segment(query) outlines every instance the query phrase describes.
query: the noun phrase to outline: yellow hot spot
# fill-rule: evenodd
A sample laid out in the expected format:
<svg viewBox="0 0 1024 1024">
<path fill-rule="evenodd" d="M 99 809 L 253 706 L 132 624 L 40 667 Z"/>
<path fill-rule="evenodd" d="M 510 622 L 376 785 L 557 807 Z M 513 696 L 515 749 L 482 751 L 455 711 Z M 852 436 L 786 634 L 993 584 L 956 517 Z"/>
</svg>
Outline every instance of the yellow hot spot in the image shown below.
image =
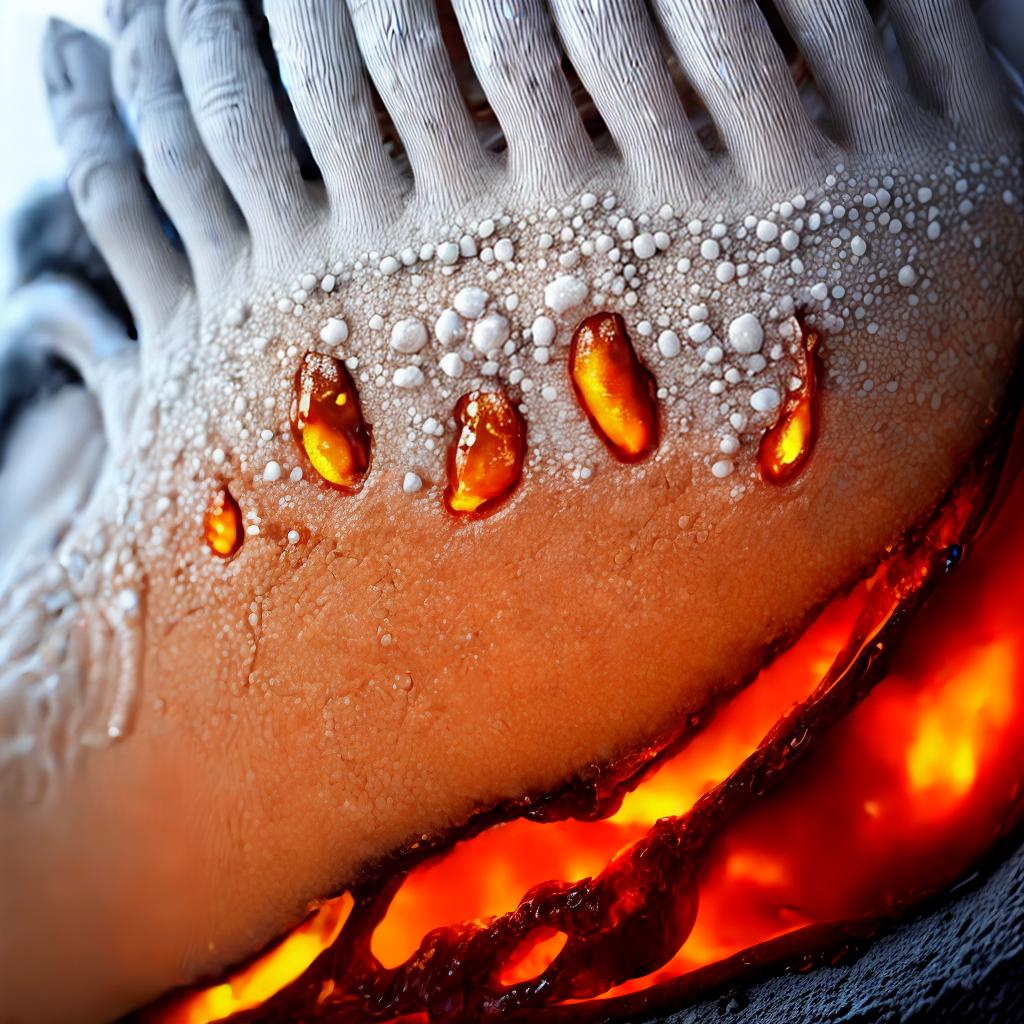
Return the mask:
<svg viewBox="0 0 1024 1024">
<path fill-rule="evenodd" d="M 591 354 L 578 360 L 575 368 L 576 382 L 585 406 L 596 421 L 602 433 L 624 454 L 634 458 L 642 452 L 648 441 L 647 425 L 634 416 L 628 404 L 629 396 L 622 393 L 621 380 L 609 379 L 604 361 L 601 355 Z"/>
<path fill-rule="evenodd" d="M 783 466 L 791 466 L 799 459 L 806 454 L 811 434 L 811 420 L 809 402 L 804 401 L 798 408 L 781 432 L 776 452 L 779 464 Z"/>
<path fill-rule="evenodd" d="M 355 384 L 346 367 L 338 360 L 320 353 L 310 352 L 305 355 L 296 376 L 295 395 L 291 412 L 292 431 L 315 472 L 329 484 L 350 493 L 359 489 L 369 469 L 371 441 L 370 430 L 363 417 Z"/>
<path fill-rule="evenodd" d="M 805 356 L 802 382 L 799 388 L 788 394 L 775 424 L 765 432 L 760 443 L 758 456 L 762 475 L 769 482 L 781 484 L 790 482 L 802 471 L 814 448 L 818 429 L 817 402 L 817 358 L 818 334 L 807 330 L 799 318 L 794 318 L 794 326 L 801 334 Z"/>
<path fill-rule="evenodd" d="M 335 942 L 351 912 L 355 901 L 350 894 L 346 893 L 325 903 L 306 921 L 271 950 L 231 976 L 227 981 L 173 1000 L 145 1016 L 146 1024 L 208 1024 L 260 1006 L 302 975 L 319 955 Z"/>
<path fill-rule="evenodd" d="M 207 545 L 213 554 L 222 559 L 228 560 L 235 555 L 242 546 L 244 535 L 241 511 L 236 500 L 227 489 L 223 488 L 213 496 L 204 516 L 204 534 Z"/>
<path fill-rule="evenodd" d="M 456 405 L 455 418 L 461 428 L 448 454 L 448 483 L 444 499 L 449 510 L 458 514 L 486 513 L 496 507 L 510 495 L 520 478 L 526 450 L 526 427 L 519 412 L 503 391 L 485 392 L 474 391 L 462 396 Z"/>
<path fill-rule="evenodd" d="M 967 794 L 975 781 L 980 760 L 991 732 L 1007 722 L 1012 712 L 1012 683 L 1015 664 L 1012 644 L 999 641 L 979 650 L 972 659 L 959 669 L 921 714 L 916 735 L 906 755 L 907 778 L 913 791 L 933 790 L 955 800 Z"/>
<path fill-rule="evenodd" d="M 566 933 L 548 928 L 543 928 L 529 936 L 511 956 L 499 972 L 498 981 L 505 986 L 512 986 L 538 977 L 548 968 L 565 946 L 568 938 Z"/>
<path fill-rule="evenodd" d="M 731 877 L 751 880 L 764 887 L 780 885 L 787 880 L 786 866 L 776 859 L 754 850 L 739 850 L 729 855 L 726 864 L 726 871 Z"/>
<path fill-rule="evenodd" d="M 318 475 L 328 482 L 339 487 L 350 487 L 362 477 L 362 458 L 354 452 L 351 445 L 344 439 L 339 439 L 337 432 L 322 422 L 309 422 L 302 432 L 301 441 L 303 449 L 311 465 Z"/>
<path fill-rule="evenodd" d="M 784 412 L 778 423 L 765 434 L 759 450 L 759 459 L 763 476 L 771 482 L 784 483 L 795 477 L 810 454 L 814 435 L 812 405 L 810 397 L 802 397 Z"/>
<path fill-rule="evenodd" d="M 618 314 L 598 313 L 582 321 L 574 333 L 569 360 L 569 371 L 575 392 L 592 425 L 614 456 L 623 462 L 636 462 L 648 456 L 659 443 L 658 414 L 653 377 L 636 355 L 622 319 Z"/>
</svg>

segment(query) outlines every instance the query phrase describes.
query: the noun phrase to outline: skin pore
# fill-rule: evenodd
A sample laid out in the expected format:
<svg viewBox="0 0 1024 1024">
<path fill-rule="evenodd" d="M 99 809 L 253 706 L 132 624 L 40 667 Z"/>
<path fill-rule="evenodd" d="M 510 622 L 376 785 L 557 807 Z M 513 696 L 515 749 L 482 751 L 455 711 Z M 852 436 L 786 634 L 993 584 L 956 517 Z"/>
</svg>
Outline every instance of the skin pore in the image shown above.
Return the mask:
<svg viewBox="0 0 1024 1024">
<path fill-rule="evenodd" d="M 679 720 L 743 679 L 941 498 L 1003 399 L 1022 328 L 1020 138 L 966 4 L 895 0 L 888 6 L 910 82 L 897 85 L 867 11 L 851 0 L 778 2 L 830 112 L 826 127 L 808 118 L 762 15 L 746 0 L 652 4 L 664 36 L 715 125 L 725 153 L 709 154 L 689 126 L 643 3 L 521 2 L 513 19 L 483 0 L 453 4 L 474 68 L 508 142 L 501 158 L 478 143 L 428 0 L 267 2 L 271 32 L 294 113 L 324 179 L 322 190 L 303 183 L 241 3 L 178 1 L 115 4 L 112 62 L 100 43 L 58 22 L 49 36 L 45 70 L 78 210 L 121 284 L 140 329 L 138 353 L 74 351 L 101 409 L 109 453 L 98 483 L 54 545 L 29 552 L 0 619 L 19 677 L 4 690 L 2 801 L 6 887 L 0 899 L 3 1020 L 105 1020 L 245 957 L 402 844 L 461 823 L 478 808 L 545 790 L 668 735 Z M 568 343 L 579 320 L 600 310 L 621 313 L 638 356 L 657 379 L 661 445 L 644 463 L 619 464 L 594 433 L 567 380 Z M 489 518 L 457 520 L 441 501 L 458 397 L 501 386 L 527 422 L 527 458 L 515 494 Z M 356 495 L 327 487 L 295 444 L 289 422 L 299 361 L 311 350 L 345 361 L 373 435 L 370 473 Z M 781 489 L 761 479 L 756 449 L 804 368 L 796 315 L 821 336 L 820 438 L 803 474 Z M 246 531 L 239 555 L 225 563 L 207 550 L 201 524 L 212 495 L 225 486 L 238 502 Z M 614 144 L 595 145 L 584 129 L 559 66 L 563 49 L 599 110 Z M 115 85 L 151 186 L 185 249 L 169 244 L 114 107 Z M 402 140 L 411 175 L 381 147 L 370 79 Z M 30 659 L 63 642 L 56 677 Z"/>
</svg>

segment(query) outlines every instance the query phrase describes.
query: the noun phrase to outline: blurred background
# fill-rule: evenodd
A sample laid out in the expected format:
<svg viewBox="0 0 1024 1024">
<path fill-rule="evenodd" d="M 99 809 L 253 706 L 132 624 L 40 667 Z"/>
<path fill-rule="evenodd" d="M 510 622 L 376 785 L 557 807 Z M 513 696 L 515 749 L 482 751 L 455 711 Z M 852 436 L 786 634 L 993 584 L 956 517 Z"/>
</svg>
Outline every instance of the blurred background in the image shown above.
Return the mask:
<svg viewBox="0 0 1024 1024">
<path fill-rule="evenodd" d="M 13 273 L 11 219 L 14 209 L 41 185 L 59 183 L 63 167 L 48 118 L 45 91 L 40 68 L 41 44 L 47 18 L 52 15 L 62 17 L 101 35 L 105 33 L 103 0 L 0 0 L 0 121 L 5 139 L 3 163 L 0 167 L 0 295 L 10 290 Z"/>
</svg>

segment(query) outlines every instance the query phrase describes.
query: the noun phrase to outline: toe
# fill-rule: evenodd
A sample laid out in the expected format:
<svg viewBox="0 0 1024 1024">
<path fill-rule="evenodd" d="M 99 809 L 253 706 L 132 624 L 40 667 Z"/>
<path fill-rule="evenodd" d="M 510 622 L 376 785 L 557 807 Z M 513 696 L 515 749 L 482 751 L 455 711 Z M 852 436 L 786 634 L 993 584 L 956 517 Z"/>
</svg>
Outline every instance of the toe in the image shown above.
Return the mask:
<svg viewBox="0 0 1024 1024">
<path fill-rule="evenodd" d="M 1004 94 L 993 71 L 982 36 L 968 0 L 889 0 L 888 9 L 910 77 L 912 87 L 925 107 L 943 116 L 956 130 L 969 135 L 1000 138 L 1009 128 L 1013 121 Z"/>
<path fill-rule="evenodd" d="M 168 34 L 177 59 L 180 77 L 202 140 L 245 217 L 258 251 L 271 254 L 309 230 L 315 214 L 275 101 L 270 81 L 259 57 L 248 16 L 241 0 L 171 0 L 167 9 Z"/>
<path fill-rule="evenodd" d="M 902 136 L 907 117 L 906 102 L 889 74 L 878 33 L 863 0 L 776 0 L 779 9 L 810 67 L 817 85 L 829 106 L 832 123 L 841 141 L 874 152 L 893 152 Z M 846 52 L 843 60 L 835 60 L 836 52 Z"/>
<path fill-rule="evenodd" d="M 830 149 L 805 112 L 784 58 L 754 0 L 692 0 L 686 3 L 654 0 L 654 6 L 681 66 L 703 100 L 741 176 L 754 188 L 804 183 L 819 171 Z"/>
<path fill-rule="evenodd" d="M 182 89 L 165 29 L 163 0 L 150 0 L 112 18 L 116 39 L 113 50 L 114 79 L 118 95 L 132 122 L 149 181 L 184 242 L 200 292 L 218 277 L 223 267 L 234 262 L 245 244 L 244 226 L 239 211 L 202 143 Z"/>
<path fill-rule="evenodd" d="M 143 334 L 163 323 L 182 297 L 189 280 L 188 263 L 169 243 L 156 207 L 137 168 L 135 154 L 114 107 L 108 50 L 100 41 L 56 19 L 50 23 L 45 43 L 44 67 L 52 117 L 67 163 L 69 185 L 78 213 L 119 284 Z"/>
<path fill-rule="evenodd" d="M 706 192 L 708 159 L 686 117 L 677 92 L 666 67 L 652 23 L 642 0 L 611 0 L 589 6 L 577 0 L 552 0 L 551 5 L 565 49 L 609 130 L 622 157 L 631 186 L 639 202 L 663 202 L 668 198 L 685 206 Z"/>
<path fill-rule="evenodd" d="M 347 0 L 364 62 L 401 138 L 413 172 L 418 204 L 437 218 L 464 206 L 470 197 L 478 194 L 489 165 L 457 86 L 448 51 L 444 45 L 433 0 Z"/>
<path fill-rule="evenodd" d="M 265 6 L 283 79 L 298 121 L 324 178 L 336 223 L 349 237 L 372 236 L 397 210 L 405 186 L 383 146 L 379 124 L 346 5 L 335 0 L 268 0 Z"/>
<path fill-rule="evenodd" d="M 561 69 L 562 54 L 554 39 L 551 22 L 540 0 L 528 0 L 517 5 L 515 17 L 508 17 L 502 7 L 487 0 L 456 0 L 454 7 L 474 69 L 502 129 L 508 148 L 508 171 L 512 184 L 531 198 L 567 193 L 577 186 L 593 158 L 592 147 L 575 106 L 568 83 Z"/>
</svg>

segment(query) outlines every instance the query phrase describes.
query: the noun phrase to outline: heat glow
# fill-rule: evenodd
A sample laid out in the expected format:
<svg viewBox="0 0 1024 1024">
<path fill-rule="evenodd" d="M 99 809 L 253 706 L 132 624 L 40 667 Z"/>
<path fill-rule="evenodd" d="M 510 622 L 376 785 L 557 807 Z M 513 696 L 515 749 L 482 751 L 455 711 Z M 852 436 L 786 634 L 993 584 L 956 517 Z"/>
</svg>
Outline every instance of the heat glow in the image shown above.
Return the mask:
<svg viewBox="0 0 1024 1024">
<path fill-rule="evenodd" d="M 227 488 L 221 488 L 213 496 L 204 516 L 203 524 L 206 543 L 211 552 L 217 557 L 226 560 L 232 558 L 241 548 L 244 538 L 242 516 L 238 503 Z"/>
<path fill-rule="evenodd" d="M 672 979 L 803 926 L 880 914 L 897 904 L 955 881 L 1003 830 L 1019 798 L 1024 771 L 1024 623 L 1019 614 L 1024 596 L 1024 480 L 1019 475 L 962 565 L 917 616 L 885 680 L 839 722 L 779 787 L 752 801 L 715 837 L 702 857 L 696 922 L 676 955 L 654 973 L 627 981 L 603 995 L 621 995 Z M 549 879 L 574 880 L 599 874 L 613 857 L 643 837 L 657 818 L 682 814 L 737 767 L 783 715 L 811 694 L 850 636 L 854 622 L 877 582 L 877 576 L 830 605 L 797 643 L 719 710 L 707 726 L 626 798 L 614 816 L 596 822 L 513 822 L 494 826 L 410 871 L 372 937 L 371 951 L 386 968 L 403 964 L 432 929 L 507 913 L 534 886 Z M 222 984 L 167 1004 L 150 1019 L 170 1024 L 203 1024 L 257 1003 L 290 982 L 336 937 L 352 903 L 347 895 L 330 902 L 271 952 Z M 538 976 L 557 956 L 565 937 L 548 929 L 519 948 L 498 976 L 505 985 Z"/>
<path fill-rule="evenodd" d="M 787 484 L 797 477 L 805 467 L 813 451 L 819 430 L 819 405 L 817 392 L 820 370 L 818 366 L 820 338 L 816 332 L 808 329 L 798 316 L 791 320 L 791 329 L 801 337 L 804 365 L 800 385 L 787 394 L 775 424 L 765 433 L 759 446 L 758 458 L 763 479 L 776 484 Z"/>
<path fill-rule="evenodd" d="M 450 448 L 447 462 L 448 484 L 444 495 L 445 504 L 452 513 L 460 515 L 488 512 L 503 502 L 515 488 L 520 478 L 526 451 L 526 424 L 513 402 L 501 391 L 473 391 L 461 397 L 456 404 L 454 415 L 460 429 Z"/>
<path fill-rule="evenodd" d="M 350 895 L 345 894 L 323 904 L 281 942 L 220 983 L 186 996 L 155 1016 L 154 1020 L 173 1021 L 177 1024 L 208 1024 L 259 1006 L 289 983 L 300 977 L 320 952 L 328 947 L 336 940 L 351 912 L 354 901 Z"/>
<path fill-rule="evenodd" d="M 370 430 L 364 419 L 356 385 L 344 363 L 322 353 L 306 352 L 295 379 L 295 393 L 290 414 L 293 435 L 319 477 L 332 486 L 346 493 L 353 493 L 359 489 L 369 469 L 371 444 Z"/>
<path fill-rule="evenodd" d="M 655 381 L 649 370 L 640 362 L 621 316 L 610 313 L 597 313 L 583 320 L 574 332 L 569 357 L 569 374 L 576 396 L 596 432 L 619 461 L 638 462 L 649 456 L 659 443 L 659 428 Z"/>
</svg>

